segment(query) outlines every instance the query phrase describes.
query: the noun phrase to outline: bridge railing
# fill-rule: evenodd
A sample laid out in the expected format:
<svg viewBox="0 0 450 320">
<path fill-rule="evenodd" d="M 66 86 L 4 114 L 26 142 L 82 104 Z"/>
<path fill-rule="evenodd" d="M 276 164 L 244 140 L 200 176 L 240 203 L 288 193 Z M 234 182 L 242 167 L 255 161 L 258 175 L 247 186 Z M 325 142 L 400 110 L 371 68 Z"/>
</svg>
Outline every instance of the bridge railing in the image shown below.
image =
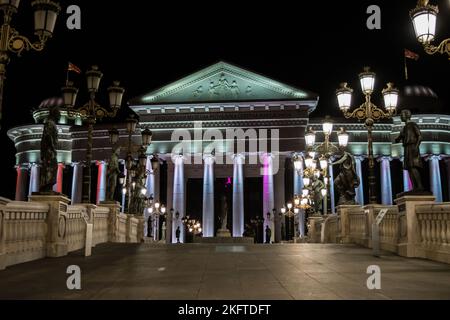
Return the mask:
<svg viewBox="0 0 450 320">
<path fill-rule="evenodd" d="M 369 248 L 373 248 L 372 224 L 376 222 L 377 216 L 383 210 L 387 210 L 379 225 L 380 249 L 398 254 L 402 256 L 423 258 L 450 263 L 450 203 L 435 203 L 432 196 L 427 198 L 413 197 L 399 200 L 397 205 L 337 206 L 337 215 L 335 219 L 327 218 L 322 225 L 322 243 L 352 243 L 361 245 Z M 340 227 L 336 237 L 337 229 L 334 225 L 335 221 L 339 223 Z"/>
<path fill-rule="evenodd" d="M 116 203 L 95 205 L 87 204 L 69 205 L 69 199 L 59 195 L 43 196 L 33 195 L 28 202 L 12 201 L 2 198 L 0 202 L 0 270 L 12 265 L 48 257 L 59 257 L 64 256 L 71 252 L 83 249 L 89 246 L 93 247 L 99 244 L 109 242 L 141 242 L 143 237 L 144 219 L 140 217 L 120 213 L 120 205 Z M 92 235 L 88 231 L 89 224 L 92 224 Z"/>
</svg>

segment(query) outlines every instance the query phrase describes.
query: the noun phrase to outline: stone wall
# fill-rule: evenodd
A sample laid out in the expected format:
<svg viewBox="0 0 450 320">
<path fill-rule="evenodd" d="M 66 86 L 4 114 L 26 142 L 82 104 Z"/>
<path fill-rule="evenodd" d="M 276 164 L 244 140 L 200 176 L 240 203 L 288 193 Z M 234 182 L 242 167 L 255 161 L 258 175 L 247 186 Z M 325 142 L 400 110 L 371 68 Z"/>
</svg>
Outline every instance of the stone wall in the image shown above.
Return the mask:
<svg viewBox="0 0 450 320">
<path fill-rule="evenodd" d="M 116 203 L 108 203 L 97 205 L 87 204 L 69 205 L 69 199 L 63 196 L 57 195 L 44 196 L 40 195 L 32 195 L 29 202 L 11 201 L 4 199 L 0 202 L 0 270 L 12 265 L 48 257 L 59 257 L 64 256 L 71 252 L 88 248 L 85 253 L 90 255 L 90 248 L 102 243 L 111 242 L 124 242 L 140 243 L 143 238 L 143 231 L 144 219 L 120 213 L 120 205 Z M 92 224 L 92 235 L 87 229 Z"/>
</svg>

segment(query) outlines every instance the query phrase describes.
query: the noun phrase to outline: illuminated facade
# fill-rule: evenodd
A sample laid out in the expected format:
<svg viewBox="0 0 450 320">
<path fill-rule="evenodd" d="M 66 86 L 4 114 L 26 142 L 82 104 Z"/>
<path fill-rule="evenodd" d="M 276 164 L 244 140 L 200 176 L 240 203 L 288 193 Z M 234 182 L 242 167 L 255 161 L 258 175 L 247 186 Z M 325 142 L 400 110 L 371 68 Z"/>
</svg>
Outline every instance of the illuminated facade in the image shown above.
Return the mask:
<svg viewBox="0 0 450 320">
<path fill-rule="evenodd" d="M 204 237 L 214 237 L 219 227 L 217 220 L 221 209 L 219 195 L 225 193 L 223 185 L 229 183 L 231 191 L 226 199 L 229 214 L 227 226 L 233 237 L 241 237 L 247 223 L 256 216 L 264 218 L 264 226 L 272 229 L 272 241 L 280 241 L 282 223 L 277 213 L 295 194 L 301 193 L 302 179 L 293 168 L 292 155 L 305 150 L 304 130 L 309 126 L 319 133 L 317 138 L 320 142 L 321 120 L 310 115 L 318 104 L 318 96 L 311 92 L 294 88 L 227 63 L 220 62 L 164 87 L 131 100 L 130 107 L 139 117 L 139 128 L 149 128 L 153 133 L 153 140 L 147 151 L 149 170 L 152 156 L 159 159 L 159 168 L 147 176 L 147 192 L 179 214 L 179 218 L 171 217 L 166 226 L 174 241 L 177 227 L 181 225 L 181 218 L 187 215 L 193 216 L 202 221 Z M 439 110 L 427 109 L 436 114 L 428 114 L 419 109 L 412 108 L 414 121 L 418 123 L 423 133 L 421 152 L 426 165 L 428 185 L 438 201 L 449 200 L 450 149 L 450 116 L 438 114 Z M 374 153 L 377 158 L 379 203 L 392 204 L 396 194 L 410 189 L 409 176 L 401 168 L 402 146 L 393 142 L 403 125 L 396 116 L 392 122 L 374 124 Z M 36 124 L 13 128 L 8 133 L 17 148 L 16 163 L 17 171 L 16 200 L 26 200 L 27 196 L 38 189 L 39 181 L 40 138 L 43 120 L 50 105 L 61 105 L 61 100 L 46 100 L 34 113 Z M 82 167 L 85 156 L 87 131 L 80 124 L 80 119 L 69 120 L 63 110 L 60 126 L 58 161 L 61 165 L 55 190 L 67 194 L 75 204 L 81 202 Z M 93 156 L 96 161 L 91 164 L 97 174 L 93 174 L 92 188 L 93 202 L 99 202 L 105 199 L 107 166 L 111 152 L 108 131 L 113 125 L 99 124 L 95 126 Z M 357 200 L 360 204 L 367 202 L 366 168 L 367 134 L 364 124 L 341 119 L 334 119 L 335 131 L 343 126 L 350 135 L 349 151 L 356 156 L 358 173 L 362 181 L 357 190 Z M 121 159 L 126 157 L 128 137 L 125 123 L 114 125 L 120 130 Z M 334 213 L 337 196 L 331 188 L 331 209 Z M 127 199 L 118 191 L 117 200 L 125 207 Z M 137 131 L 132 138 L 134 144 L 140 144 L 140 135 Z M 186 239 L 182 228 L 181 240 Z M 338 138 L 333 133 L 332 141 Z"/>
</svg>

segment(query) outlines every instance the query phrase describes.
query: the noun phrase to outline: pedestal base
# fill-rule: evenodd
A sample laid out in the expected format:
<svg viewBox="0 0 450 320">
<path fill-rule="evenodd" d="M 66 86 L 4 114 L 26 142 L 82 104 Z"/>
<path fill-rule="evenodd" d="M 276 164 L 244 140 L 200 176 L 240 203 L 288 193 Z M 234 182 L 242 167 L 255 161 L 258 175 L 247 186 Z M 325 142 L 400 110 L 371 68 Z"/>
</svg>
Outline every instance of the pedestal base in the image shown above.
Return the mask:
<svg viewBox="0 0 450 320">
<path fill-rule="evenodd" d="M 229 238 L 231 237 L 231 233 L 230 230 L 226 229 L 219 229 L 217 232 L 216 237 L 219 238 Z"/>
</svg>

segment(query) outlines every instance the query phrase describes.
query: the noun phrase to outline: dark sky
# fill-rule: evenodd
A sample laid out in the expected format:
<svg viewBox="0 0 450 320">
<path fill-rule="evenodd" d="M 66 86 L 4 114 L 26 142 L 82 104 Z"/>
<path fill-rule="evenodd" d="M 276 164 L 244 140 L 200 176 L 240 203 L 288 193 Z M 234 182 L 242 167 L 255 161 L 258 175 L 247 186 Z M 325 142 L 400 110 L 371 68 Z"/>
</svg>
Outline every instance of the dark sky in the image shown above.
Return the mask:
<svg viewBox="0 0 450 320">
<path fill-rule="evenodd" d="M 359 92 L 357 75 L 366 64 L 377 72 L 377 90 L 381 90 L 387 81 L 393 81 L 401 88 L 404 84 L 403 48 L 407 48 L 421 55 L 419 61 L 409 63 L 410 83 L 431 86 L 447 108 L 450 98 L 449 87 L 450 61 L 443 55 L 427 56 L 414 37 L 414 32 L 409 19 L 409 10 L 416 5 L 416 0 L 364 1 L 311 1 L 310 5 L 303 1 L 187 1 L 145 1 L 139 0 L 117 1 L 70 0 L 60 2 L 63 8 L 54 36 L 43 53 L 25 53 L 22 58 L 13 57 L 9 66 L 4 101 L 4 117 L 0 140 L 5 151 L 3 160 L 7 169 L 1 195 L 14 196 L 14 146 L 6 136 L 6 130 L 16 125 L 32 123 L 30 110 L 47 97 L 58 95 L 64 82 L 67 62 L 71 61 L 84 70 L 97 63 L 105 74 L 102 88 L 106 89 L 114 79 L 120 79 L 126 90 L 126 100 L 171 82 L 220 60 L 224 60 L 294 86 L 319 93 L 320 103 L 315 115 L 339 115 L 334 93 L 340 82 L 347 81 Z M 430 2 L 439 5 L 441 11 L 438 22 L 437 40 L 450 36 L 450 1 L 446 0 Z M 28 1 L 22 1 L 20 12 L 13 21 L 14 26 L 25 35 L 32 34 L 32 14 Z M 69 31 L 66 27 L 66 7 L 71 4 L 78 4 L 82 10 L 82 31 Z M 381 30 L 368 30 L 366 8 L 373 3 L 381 7 Z M 84 91 L 85 78 L 74 76 L 75 83 Z M 107 96 L 102 91 L 100 101 Z M 381 101 L 377 95 L 374 102 Z M 363 97 L 355 97 L 358 102 Z M 85 97 L 81 94 L 79 102 Z"/>
</svg>

